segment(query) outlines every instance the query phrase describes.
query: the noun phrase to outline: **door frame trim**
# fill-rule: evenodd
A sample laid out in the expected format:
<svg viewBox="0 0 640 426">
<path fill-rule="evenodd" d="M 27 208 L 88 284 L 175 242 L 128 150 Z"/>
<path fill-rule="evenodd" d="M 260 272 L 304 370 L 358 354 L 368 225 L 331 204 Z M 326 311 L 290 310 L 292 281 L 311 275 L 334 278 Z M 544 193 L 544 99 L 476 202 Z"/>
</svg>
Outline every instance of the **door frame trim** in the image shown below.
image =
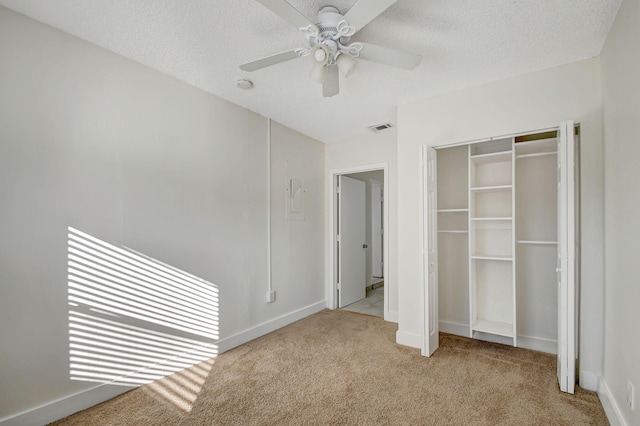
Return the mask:
<svg viewBox="0 0 640 426">
<path fill-rule="evenodd" d="M 389 162 L 383 162 L 329 170 L 327 183 L 328 205 L 328 214 L 326 254 L 326 293 L 327 307 L 332 310 L 338 308 L 337 291 L 337 255 L 336 251 L 337 205 L 336 201 L 337 193 L 337 176 L 379 170 L 383 170 L 384 177 L 383 190 L 387 201 L 389 192 Z M 397 285 L 391 278 L 389 263 L 389 201 L 383 204 L 383 225 L 384 229 L 383 242 L 383 261 L 385 266 L 384 305 L 384 319 L 388 321 L 397 322 L 397 318 L 392 318 L 389 312 L 389 287 Z"/>
<path fill-rule="evenodd" d="M 379 188 L 381 193 L 380 202 L 382 205 L 383 210 L 384 208 L 384 183 L 374 179 L 371 179 L 372 190 L 370 194 L 372 202 L 372 209 L 371 214 L 373 215 L 374 186 L 375 187 Z M 384 267 L 384 257 L 380 260 L 383 265 L 380 265 L 381 271 L 381 277 L 385 278 Z M 372 250 L 372 277 L 374 271 L 373 264 L 374 266 L 373 251 L 374 246 L 373 239 L 371 244 Z M 383 237 L 385 232 L 384 227 L 383 218 L 383 214 L 381 212 L 380 219 L 381 225 L 383 232 Z M 372 219 L 372 226 L 371 231 L 373 236 L 376 231 L 373 227 L 373 216 Z M 385 254 L 383 247 L 378 248 Z"/>
</svg>

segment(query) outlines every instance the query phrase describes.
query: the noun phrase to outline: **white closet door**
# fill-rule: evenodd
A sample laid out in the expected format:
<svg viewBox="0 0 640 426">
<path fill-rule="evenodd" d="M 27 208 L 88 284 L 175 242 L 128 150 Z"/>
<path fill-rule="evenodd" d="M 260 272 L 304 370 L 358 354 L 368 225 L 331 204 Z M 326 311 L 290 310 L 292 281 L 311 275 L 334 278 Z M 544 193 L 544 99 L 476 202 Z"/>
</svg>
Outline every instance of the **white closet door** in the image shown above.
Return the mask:
<svg viewBox="0 0 640 426">
<path fill-rule="evenodd" d="M 576 257 L 575 248 L 575 154 L 574 125 L 572 121 L 561 123 L 558 140 L 558 265 L 556 270 L 558 278 L 558 348 L 557 371 L 559 384 L 561 391 L 573 394 L 575 389 L 576 330 L 576 318 L 575 314 L 576 304 L 575 261 Z"/>
<path fill-rule="evenodd" d="M 424 325 L 425 329 L 422 356 L 430 356 L 439 346 L 438 284 L 437 267 L 438 263 L 437 224 L 437 154 L 434 148 L 425 147 L 423 151 L 423 186 L 424 190 L 423 203 L 423 236 L 424 274 L 426 283 L 425 290 L 425 312 Z"/>
</svg>

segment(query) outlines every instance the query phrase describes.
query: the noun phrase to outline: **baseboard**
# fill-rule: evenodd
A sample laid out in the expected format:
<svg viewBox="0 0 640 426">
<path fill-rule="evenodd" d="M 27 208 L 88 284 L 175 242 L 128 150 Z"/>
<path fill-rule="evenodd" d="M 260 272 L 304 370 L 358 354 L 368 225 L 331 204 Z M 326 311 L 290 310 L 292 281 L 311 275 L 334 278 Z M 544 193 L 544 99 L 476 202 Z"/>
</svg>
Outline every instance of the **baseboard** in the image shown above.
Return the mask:
<svg viewBox="0 0 640 426">
<path fill-rule="evenodd" d="M 598 392 L 600 376 L 595 373 L 587 371 L 582 371 L 582 369 L 579 373 L 579 386 L 584 389 L 591 391 Z"/>
<path fill-rule="evenodd" d="M 27 411 L 0 420 L 0 424 L 4 426 L 21 426 L 44 425 L 68 416 L 77 412 L 111 399 L 134 388 L 134 387 L 119 386 L 106 384 L 101 384 L 92 388 L 53 401 L 31 409 Z"/>
<path fill-rule="evenodd" d="M 420 334 L 414 333 L 398 330 L 396 333 L 396 343 L 401 345 L 420 349 L 422 346 L 422 337 Z"/>
<path fill-rule="evenodd" d="M 520 334 L 517 338 L 517 346 L 523 348 L 547 353 L 557 355 L 558 344 L 556 340 L 552 340 L 538 337 L 526 336 L 520 336 Z"/>
<path fill-rule="evenodd" d="M 439 323 L 439 331 L 445 333 L 456 335 L 460 336 L 469 337 L 469 325 L 455 322 L 440 320 Z"/>
<path fill-rule="evenodd" d="M 250 341 L 297 321 L 327 308 L 326 300 L 324 300 L 265 322 L 233 335 L 219 340 L 217 343 L 219 349 L 219 353 L 225 352 Z"/>
<path fill-rule="evenodd" d="M 61 398 L 26 411 L 0 420 L 0 426 L 21 426 L 47 424 L 111 399 L 133 388 L 133 387 L 118 386 L 106 384 L 101 384 L 87 390 Z M 217 342 L 219 353 L 222 353 L 257 338 L 318 312 L 326 308 L 326 302 L 324 300 L 252 327 L 244 331 L 222 339 Z"/>
<path fill-rule="evenodd" d="M 519 335 L 517 339 L 518 347 L 534 350 L 556 355 L 557 353 L 557 341 L 536 337 Z M 439 323 L 439 331 L 446 333 L 465 337 L 469 337 L 469 325 L 455 322 L 440 320 Z M 512 339 L 510 338 L 483 333 L 477 333 L 476 337 L 482 340 L 503 344 L 512 345 Z"/>
<path fill-rule="evenodd" d="M 504 336 L 496 335 L 489 333 L 480 332 L 476 331 L 473 338 L 484 341 L 512 346 L 513 346 L 513 339 L 509 337 Z"/>
<path fill-rule="evenodd" d="M 386 311 L 384 315 L 384 320 L 390 322 L 398 323 L 398 312 L 396 311 Z"/>
<path fill-rule="evenodd" d="M 605 380 L 601 378 L 599 382 L 597 393 L 609 421 L 612 426 L 628 426 L 623 416 L 622 412 Z"/>
</svg>

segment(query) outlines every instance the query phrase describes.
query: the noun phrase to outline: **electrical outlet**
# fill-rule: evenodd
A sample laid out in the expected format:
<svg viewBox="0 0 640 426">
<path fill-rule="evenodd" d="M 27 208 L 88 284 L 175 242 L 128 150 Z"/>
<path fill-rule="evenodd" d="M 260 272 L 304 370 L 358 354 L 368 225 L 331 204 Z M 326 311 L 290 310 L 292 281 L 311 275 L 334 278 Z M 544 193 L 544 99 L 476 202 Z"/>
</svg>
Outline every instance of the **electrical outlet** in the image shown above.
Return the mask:
<svg viewBox="0 0 640 426">
<path fill-rule="evenodd" d="M 275 290 L 271 290 L 267 292 L 267 303 L 272 303 L 275 301 L 275 297 L 276 295 Z"/>
<path fill-rule="evenodd" d="M 633 384 L 629 381 L 627 384 L 627 403 L 630 409 L 633 411 L 635 410 L 634 403 L 634 388 Z"/>
</svg>

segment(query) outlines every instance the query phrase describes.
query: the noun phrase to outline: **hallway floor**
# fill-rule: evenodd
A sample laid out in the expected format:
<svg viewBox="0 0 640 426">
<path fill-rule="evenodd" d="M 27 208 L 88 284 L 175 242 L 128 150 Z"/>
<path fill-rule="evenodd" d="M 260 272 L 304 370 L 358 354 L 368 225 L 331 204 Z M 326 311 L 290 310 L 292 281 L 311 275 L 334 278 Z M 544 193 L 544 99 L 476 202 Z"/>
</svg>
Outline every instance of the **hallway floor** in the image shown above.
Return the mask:
<svg viewBox="0 0 640 426">
<path fill-rule="evenodd" d="M 384 318 L 384 287 L 379 287 L 372 290 L 368 291 L 366 297 L 341 309 L 349 311 Z"/>
</svg>

